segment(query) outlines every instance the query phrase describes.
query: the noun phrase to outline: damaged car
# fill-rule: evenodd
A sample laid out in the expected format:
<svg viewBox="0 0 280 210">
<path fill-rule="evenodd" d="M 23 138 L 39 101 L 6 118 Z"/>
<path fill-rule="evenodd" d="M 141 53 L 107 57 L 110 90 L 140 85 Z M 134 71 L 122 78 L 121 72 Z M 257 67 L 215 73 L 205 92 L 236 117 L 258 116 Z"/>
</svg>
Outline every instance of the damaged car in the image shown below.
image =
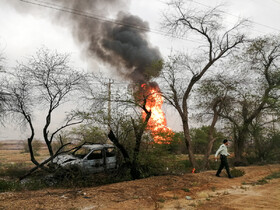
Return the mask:
<svg viewBox="0 0 280 210">
<path fill-rule="evenodd" d="M 107 144 L 94 144 L 90 145 L 84 145 L 79 148 L 70 154 L 60 155 L 54 158 L 52 162 L 52 166 L 61 167 L 65 169 L 74 169 L 72 168 L 78 169 L 83 172 L 90 173 L 96 173 L 116 169 L 117 167 L 116 149 L 113 145 Z"/>
</svg>

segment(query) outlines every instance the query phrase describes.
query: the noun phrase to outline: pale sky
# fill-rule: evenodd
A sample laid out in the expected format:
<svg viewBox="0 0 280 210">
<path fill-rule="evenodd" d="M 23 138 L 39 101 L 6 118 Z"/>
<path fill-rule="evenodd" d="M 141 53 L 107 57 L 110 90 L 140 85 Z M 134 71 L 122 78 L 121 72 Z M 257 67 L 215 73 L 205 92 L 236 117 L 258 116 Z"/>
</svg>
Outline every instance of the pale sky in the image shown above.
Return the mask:
<svg viewBox="0 0 280 210">
<path fill-rule="evenodd" d="M 6 2 L 18 2 L 23 5 L 33 7 L 38 9 L 38 13 L 42 9 L 38 6 L 27 5 L 19 0 L 0 0 L 0 50 L 6 58 L 5 65 L 9 68 L 14 66 L 17 60 L 21 62 L 25 58 L 33 54 L 39 48 L 43 46 L 63 52 L 71 53 L 71 57 L 74 65 L 89 71 L 90 67 L 86 59 L 82 57 L 81 50 L 78 45 L 74 40 L 68 28 L 56 24 L 46 16 L 42 15 L 34 15 L 28 12 L 22 13 L 18 13 L 15 8 Z M 191 4 L 195 7 L 202 8 L 213 7 L 222 2 L 226 3 L 224 7 L 226 12 L 225 23 L 231 24 L 237 21 L 238 17 L 249 18 L 252 22 L 252 26 L 250 30 L 251 37 L 259 36 L 267 34 L 276 34 L 280 32 L 280 0 L 226 0 L 222 1 L 218 0 L 193 0 Z M 157 30 L 162 31 L 160 24 L 162 17 L 162 12 L 168 9 L 165 3 L 167 0 L 131 0 L 129 13 L 138 16 L 149 23 L 152 31 Z M 171 50 L 182 51 L 192 48 L 194 42 L 173 38 L 156 33 L 150 31 L 149 38 L 152 45 L 158 47 L 163 56 L 167 56 Z M 7 139 L 25 139 L 27 135 L 25 132 L 16 126 L 8 125 L 6 128 L 0 127 L 0 140 Z M 171 119 L 177 111 L 169 110 L 167 116 L 168 126 L 179 131 L 181 123 L 180 120 Z M 40 123 L 40 118 L 38 115 L 38 128 Z M 29 0 L 32 1 L 39 2 L 39 0 Z M 49 0 L 40 0 L 46 2 Z"/>
</svg>

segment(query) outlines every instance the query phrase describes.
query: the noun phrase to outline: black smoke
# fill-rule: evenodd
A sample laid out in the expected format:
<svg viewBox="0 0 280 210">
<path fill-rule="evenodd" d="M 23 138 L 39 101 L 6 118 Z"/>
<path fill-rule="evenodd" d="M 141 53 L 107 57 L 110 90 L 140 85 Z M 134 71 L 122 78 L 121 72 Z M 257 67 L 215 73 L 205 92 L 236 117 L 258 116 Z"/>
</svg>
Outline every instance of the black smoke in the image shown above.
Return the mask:
<svg viewBox="0 0 280 210">
<path fill-rule="evenodd" d="M 150 78 L 158 75 L 161 69 L 161 55 L 158 49 L 154 47 L 152 47 L 147 38 L 147 33 L 149 30 L 149 24 L 136 16 L 119 11 L 115 19 L 109 19 L 110 11 L 114 11 L 125 8 L 128 1 L 120 0 L 94 0 L 72 1 L 64 0 L 62 5 L 69 7 L 74 11 L 87 11 L 91 14 L 97 10 L 102 9 L 101 15 L 92 15 L 98 19 L 84 17 L 74 14 L 70 15 L 70 22 L 68 22 L 74 36 L 81 44 L 86 45 L 87 54 L 91 56 L 96 56 L 101 60 L 109 64 L 117 69 L 119 73 L 131 79 L 135 82 L 141 83 L 149 80 Z M 63 17 L 63 21 L 68 21 Z"/>
<path fill-rule="evenodd" d="M 94 58 L 98 57 L 100 61 L 111 65 L 119 74 L 128 78 L 137 83 L 143 83 L 149 81 L 151 77 L 157 77 L 162 67 L 161 62 L 161 55 L 158 48 L 151 46 L 148 40 L 147 34 L 149 30 L 149 24 L 138 17 L 127 13 L 129 0 L 62 0 L 58 1 L 54 0 L 44 1 L 27 0 L 38 4 L 36 5 L 19 1 L 6 1 L 15 6 L 17 10 L 23 13 L 30 13 L 37 14 L 41 11 L 48 10 L 52 12 L 50 17 L 54 22 L 70 29 L 73 36 L 80 46 L 84 53 L 83 55 L 89 58 Z"/>
</svg>

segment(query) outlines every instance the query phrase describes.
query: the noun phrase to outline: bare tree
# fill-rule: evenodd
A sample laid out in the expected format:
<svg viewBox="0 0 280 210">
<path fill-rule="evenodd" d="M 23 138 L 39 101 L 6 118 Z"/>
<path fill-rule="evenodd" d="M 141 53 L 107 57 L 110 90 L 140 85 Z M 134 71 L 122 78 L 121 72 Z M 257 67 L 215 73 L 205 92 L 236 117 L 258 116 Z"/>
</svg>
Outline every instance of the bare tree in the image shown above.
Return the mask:
<svg viewBox="0 0 280 210">
<path fill-rule="evenodd" d="M 70 126 L 81 123 L 83 120 L 74 112 L 66 115 L 65 123 L 50 133 L 49 128 L 53 119 L 54 111 L 62 104 L 70 100 L 71 96 L 75 96 L 74 93 L 78 91 L 84 80 L 84 75 L 78 71 L 74 70 L 69 64 L 69 56 L 64 54 L 60 54 L 56 52 L 52 52 L 46 49 L 40 49 L 35 56 L 31 57 L 26 64 L 19 64 L 10 77 L 10 81 L 7 88 L 11 102 L 10 113 L 15 114 L 22 117 L 22 122 L 27 123 L 30 130 L 30 135 L 28 139 L 28 143 L 31 159 L 31 160 L 35 165 L 39 166 L 39 162 L 35 159 L 32 147 L 32 142 L 35 136 L 34 121 L 34 111 L 43 108 L 46 110 L 45 123 L 42 131 L 45 143 L 48 149 L 51 160 L 55 154 L 52 147 L 52 143 L 55 136 L 62 130 Z"/>
<path fill-rule="evenodd" d="M 173 59 L 171 63 L 167 64 L 165 70 L 162 75 L 167 84 L 168 90 L 164 93 L 165 97 L 171 105 L 175 107 L 181 117 L 185 139 L 189 157 L 191 164 L 195 167 L 197 166 L 193 152 L 190 133 L 189 110 L 190 97 L 194 87 L 211 68 L 216 62 L 226 57 L 243 42 L 245 38 L 244 34 L 240 33 L 240 29 L 244 26 L 245 21 L 239 21 L 234 26 L 229 29 L 222 28 L 222 24 L 223 12 L 217 8 L 215 8 L 205 11 L 185 9 L 183 0 L 173 1 L 169 5 L 173 10 L 169 13 L 165 15 L 163 26 L 168 29 L 172 33 L 180 36 L 184 36 L 188 34 L 193 34 L 200 38 L 200 44 L 194 49 L 198 50 L 190 55 L 184 55 L 184 61 L 177 59 Z M 177 79 L 181 77 L 185 77 L 181 83 Z M 180 68 L 180 76 L 176 75 L 179 70 L 175 68 Z M 180 86 L 179 83 L 184 84 Z"/>
<path fill-rule="evenodd" d="M 27 140 L 28 144 L 31 161 L 36 165 L 39 165 L 39 163 L 35 158 L 32 146 L 32 142 L 34 138 L 35 134 L 33 123 L 32 114 L 32 110 L 34 106 L 32 99 L 32 87 L 31 83 L 28 82 L 28 79 L 21 75 L 22 76 L 18 75 L 14 79 L 10 84 L 8 84 L 7 88 L 9 92 L 10 102 L 9 112 L 14 115 L 17 115 L 13 118 L 19 119 L 16 117 L 20 116 L 20 122 L 23 123 L 27 123 L 30 129 L 30 135 Z"/>
<path fill-rule="evenodd" d="M 221 93 L 226 93 L 221 102 L 219 112 L 216 112 L 217 115 L 225 121 L 229 126 L 233 135 L 235 159 L 235 164 L 243 164 L 247 162 L 243 155 L 246 150 L 246 145 L 252 138 L 255 142 L 256 146 L 260 145 L 260 139 L 265 130 L 266 126 L 277 122 L 272 116 L 279 116 L 279 54 L 279 42 L 277 36 L 270 36 L 268 37 L 258 38 L 249 42 L 242 49 L 239 55 L 233 58 L 226 66 L 228 71 L 230 70 L 231 74 L 225 74 L 212 80 L 211 83 L 204 84 L 201 88 L 200 95 L 204 98 L 203 102 L 206 107 L 212 107 L 212 103 L 218 98 L 222 97 Z M 215 115 L 215 109 L 209 114 Z"/>
<path fill-rule="evenodd" d="M 143 142 L 143 137 L 145 130 L 146 132 L 147 124 L 151 116 L 151 111 L 147 110 L 145 101 L 143 101 L 143 104 L 139 107 L 141 107 L 141 109 L 145 111 L 146 115 L 144 121 L 141 116 L 140 119 L 133 119 L 131 116 L 130 123 L 133 127 L 126 127 L 126 129 L 121 131 L 120 132 L 120 129 L 118 134 L 126 132 L 133 132 L 134 136 L 135 142 L 133 149 L 134 150 L 130 153 L 128 149 L 123 145 L 119 139 L 114 133 L 114 128 L 111 128 L 108 135 L 109 138 L 116 146 L 121 152 L 124 158 L 125 162 L 125 163 L 130 169 L 130 173 L 132 178 L 135 179 L 139 179 L 141 175 L 138 164 L 139 164 L 139 155 L 141 143 Z M 129 139 L 122 139 L 122 142 L 126 140 L 126 141 Z M 128 136 L 127 133 L 126 136 Z"/>
<path fill-rule="evenodd" d="M 250 129 L 260 116 L 266 113 L 266 119 L 263 121 L 269 121 L 271 114 L 278 115 L 279 113 L 279 100 L 280 96 L 279 92 L 280 84 L 280 73 L 279 69 L 280 61 L 280 47 L 279 36 L 270 36 L 266 37 L 262 37 L 251 41 L 246 48 L 244 48 L 243 52 L 235 61 L 233 68 L 242 70 L 236 79 L 235 88 L 232 97 L 234 99 L 231 104 L 224 109 L 220 116 L 227 120 L 232 124 L 234 136 L 234 147 L 236 162 L 244 162 L 243 154 L 245 148 L 245 144 L 248 140 L 250 133 Z M 229 78 L 228 79 L 233 80 L 233 78 Z"/>
<path fill-rule="evenodd" d="M 279 124 L 280 120 L 275 113 L 271 113 L 270 110 L 263 110 L 261 114 L 256 118 L 250 127 L 250 136 L 252 140 L 252 141 L 245 143 L 250 144 L 246 147 L 249 147 L 249 152 L 247 149 L 245 153 L 253 157 L 255 156 L 258 160 L 262 162 L 267 160 L 276 159 L 279 153 L 280 148 L 279 135 Z"/>
<path fill-rule="evenodd" d="M 5 114 L 7 110 L 8 99 L 7 94 L 4 87 L 5 79 L 4 77 L 5 73 L 4 67 L 3 64 L 4 58 L 0 52 L 0 123 L 4 124 L 3 123 L 3 121 L 5 117 Z"/>
<path fill-rule="evenodd" d="M 116 84 L 112 82 L 112 80 L 103 78 L 95 75 L 93 79 L 95 82 L 89 82 L 89 94 L 87 97 L 93 104 L 94 110 L 89 114 L 94 123 L 102 127 L 105 131 L 109 130 L 108 135 L 110 141 L 117 147 L 123 157 L 122 168 L 129 168 L 132 179 L 138 179 L 141 175 L 139 168 L 139 155 L 141 151 L 141 145 L 145 140 L 147 128 L 147 124 L 151 116 L 151 111 L 147 109 L 146 105 L 151 93 L 143 92 L 143 91 L 139 84 Z M 142 112 L 146 112 L 146 114 L 143 120 Z M 89 97 L 90 94 L 93 97 Z"/>
<path fill-rule="evenodd" d="M 213 145 L 216 140 L 214 136 L 215 128 L 218 121 L 222 112 L 232 101 L 230 94 L 231 91 L 235 89 L 232 81 L 228 81 L 218 75 L 215 78 L 204 80 L 201 85 L 198 89 L 197 98 L 196 96 L 197 105 L 197 109 L 201 111 L 198 118 L 204 118 L 210 121 L 210 125 L 208 133 L 208 138 L 207 147 L 206 151 L 204 155 L 202 169 L 209 169 L 209 157 L 212 151 Z"/>
</svg>

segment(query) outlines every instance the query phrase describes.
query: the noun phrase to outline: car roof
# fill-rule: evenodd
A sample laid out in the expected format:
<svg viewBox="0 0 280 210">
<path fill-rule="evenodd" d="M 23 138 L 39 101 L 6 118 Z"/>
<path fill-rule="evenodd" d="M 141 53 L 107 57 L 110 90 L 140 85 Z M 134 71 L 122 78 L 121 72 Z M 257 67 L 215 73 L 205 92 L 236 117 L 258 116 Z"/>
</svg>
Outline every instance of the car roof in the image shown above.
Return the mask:
<svg viewBox="0 0 280 210">
<path fill-rule="evenodd" d="M 83 145 L 82 148 L 86 148 L 92 150 L 101 150 L 105 148 L 115 148 L 115 146 L 110 144 L 94 144 L 90 145 Z"/>
</svg>

